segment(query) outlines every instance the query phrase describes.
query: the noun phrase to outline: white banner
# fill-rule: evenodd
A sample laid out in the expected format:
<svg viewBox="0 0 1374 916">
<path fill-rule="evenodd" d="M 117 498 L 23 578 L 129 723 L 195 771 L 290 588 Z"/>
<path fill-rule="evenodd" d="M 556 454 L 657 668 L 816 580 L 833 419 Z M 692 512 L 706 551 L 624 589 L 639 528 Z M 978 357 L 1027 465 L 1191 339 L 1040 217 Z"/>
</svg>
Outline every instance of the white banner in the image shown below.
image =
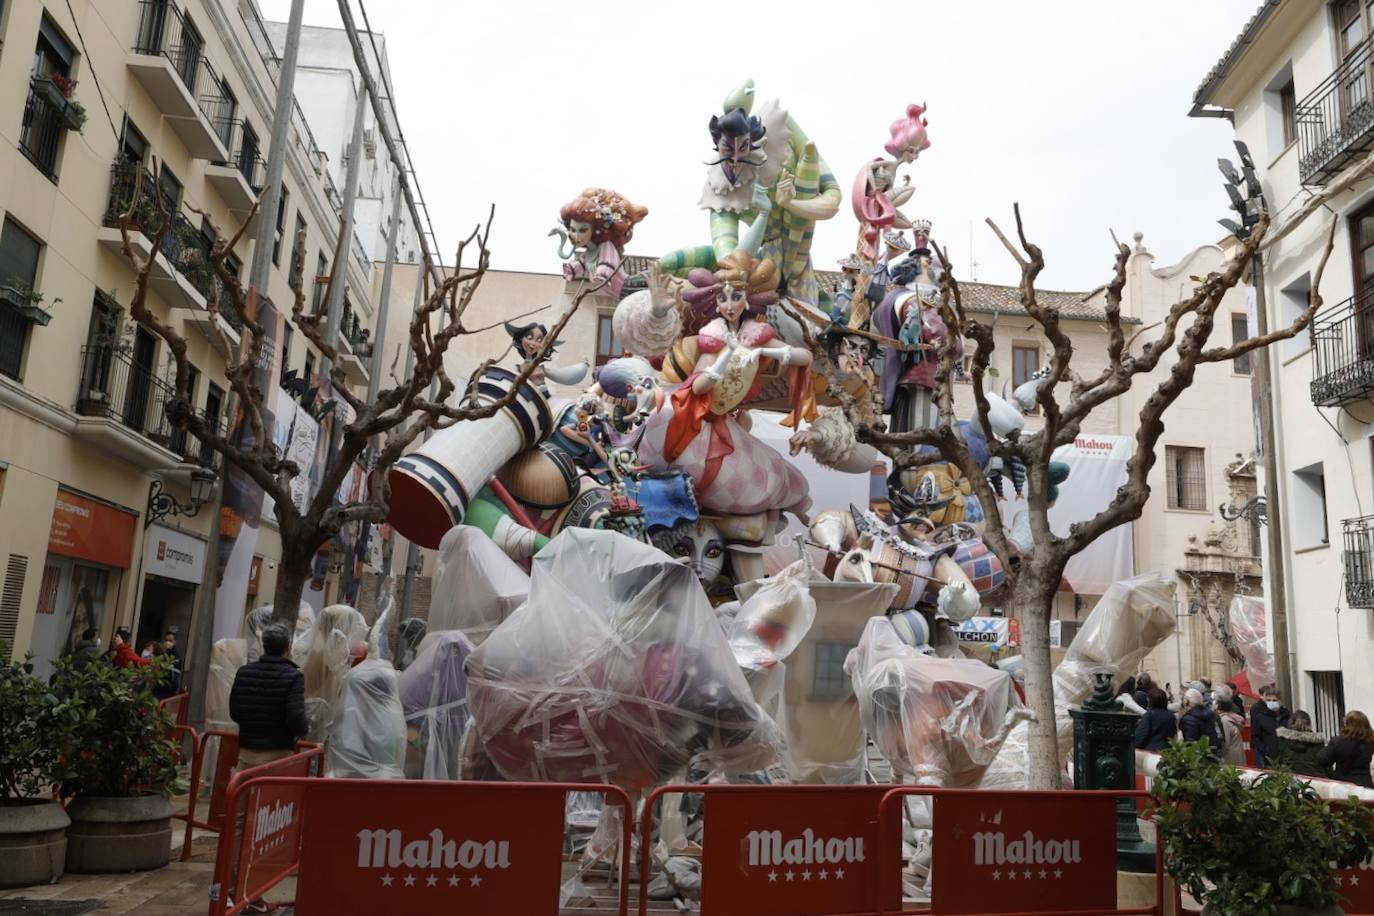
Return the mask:
<svg viewBox="0 0 1374 916">
<path fill-rule="evenodd" d="M 199 585 L 202 580 L 207 546 L 205 541 L 184 532 L 158 524 L 152 524 L 145 535 L 144 572 Z"/>
<path fill-rule="evenodd" d="M 978 643 L 1000 648 L 1007 646 L 1011 640 L 1011 630 L 1010 621 L 1004 617 L 974 617 L 960 623 L 955 629 L 956 638 L 961 642 Z"/>
<path fill-rule="evenodd" d="M 1057 536 L 1067 536 L 1072 524 L 1091 519 L 1108 506 L 1127 479 L 1127 463 L 1134 451 L 1134 437 L 1121 435 L 1094 435 L 1082 434 L 1074 443 L 1056 450 L 1052 458 L 1070 465 L 1070 475 L 1059 487 L 1058 499 L 1048 512 L 1051 529 Z M 1109 531 L 1068 562 L 1063 576 L 1076 594 L 1101 595 L 1114 583 L 1135 576 L 1133 523 L 1127 523 Z M 1004 500 L 1000 505 L 1004 525 L 1009 531 L 1017 514 L 1028 508 L 1024 498 Z M 1011 480 L 1004 481 L 1004 489 L 1011 496 Z"/>
</svg>

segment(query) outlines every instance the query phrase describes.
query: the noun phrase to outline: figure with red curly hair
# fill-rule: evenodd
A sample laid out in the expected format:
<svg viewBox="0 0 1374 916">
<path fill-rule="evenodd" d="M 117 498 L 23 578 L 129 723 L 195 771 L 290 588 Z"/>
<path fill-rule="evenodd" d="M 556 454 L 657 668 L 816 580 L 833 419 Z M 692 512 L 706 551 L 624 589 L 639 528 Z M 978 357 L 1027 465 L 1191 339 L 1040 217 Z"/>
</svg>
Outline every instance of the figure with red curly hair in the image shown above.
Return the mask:
<svg viewBox="0 0 1374 916">
<path fill-rule="evenodd" d="M 794 411 L 788 425 L 815 418 L 810 371 L 812 355 L 808 349 L 784 344 L 764 317 L 768 306 L 778 301 L 779 270 L 771 259 L 758 260 L 741 249 L 721 260 L 714 271 L 698 268 L 689 271 L 687 288 L 680 295 L 682 307 L 707 320 L 695 337 L 684 340 L 675 352 L 690 363 L 690 371 L 666 404 L 649 418 L 639 447 L 641 460 L 654 467 L 676 467 L 691 476 L 701 508 L 731 515 L 787 511 L 803 517 L 810 501 L 806 479 L 790 461 L 748 432 L 748 419 L 740 409 L 761 390 L 766 372 L 776 368 L 786 375 Z"/>
<path fill-rule="evenodd" d="M 648 210 L 631 202 L 616 192 L 601 188 L 589 188 L 559 210 L 561 225 L 548 233 L 560 237 L 559 256 L 565 260 L 563 272 L 566 280 L 590 280 L 597 283 L 605 281 L 612 296 L 618 298 L 625 278 L 620 268 L 624 258 L 624 248 L 631 238 L 634 226 L 647 216 Z"/>
</svg>

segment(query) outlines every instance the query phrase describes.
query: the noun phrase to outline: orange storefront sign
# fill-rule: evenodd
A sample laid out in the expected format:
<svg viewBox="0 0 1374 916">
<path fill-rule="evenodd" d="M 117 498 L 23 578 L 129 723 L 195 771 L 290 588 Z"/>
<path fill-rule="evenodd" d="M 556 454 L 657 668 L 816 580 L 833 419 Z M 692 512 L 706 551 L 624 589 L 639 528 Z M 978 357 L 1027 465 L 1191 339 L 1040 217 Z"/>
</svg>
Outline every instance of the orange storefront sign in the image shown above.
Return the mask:
<svg viewBox="0 0 1374 916">
<path fill-rule="evenodd" d="M 135 534 L 136 516 L 132 513 L 113 508 L 59 488 L 55 501 L 48 548 L 51 553 L 114 567 L 129 568 Z"/>
<path fill-rule="evenodd" d="M 247 595 L 254 596 L 258 595 L 261 574 L 262 556 L 254 556 L 251 563 L 248 584 Z"/>
</svg>

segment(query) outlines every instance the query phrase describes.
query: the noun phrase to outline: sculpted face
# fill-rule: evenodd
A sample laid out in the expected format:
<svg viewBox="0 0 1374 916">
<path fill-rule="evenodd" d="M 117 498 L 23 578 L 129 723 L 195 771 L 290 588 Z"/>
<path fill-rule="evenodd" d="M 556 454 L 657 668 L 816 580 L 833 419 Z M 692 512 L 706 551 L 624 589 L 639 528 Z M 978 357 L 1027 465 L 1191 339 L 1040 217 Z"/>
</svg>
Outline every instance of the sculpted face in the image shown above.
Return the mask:
<svg viewBox="0 0 1374 916">
<path fill-rule="evenodd" d="M 683 522 L 673 528 L 660 530 L 651 535 L 651 540 L 659 549 L 689 566 L 701 582 L 708 584 L 714 582 L 722 573 L 725 557 L 725 545 L 717 526 L 708 519 L 695 522 Z"/>
<path fill-rule="evenodd" d="M 545 338 L 545 332 L 536 327 L 525 334 L 521 339 L 521 347 L 523 354 L 526 358 L 532 357 L 537 353 Z"/>
<path fill-rule="evenodd" d="M 592 234 L 592 228 L 590 224 L 576 220 L 571 220 L 568 225 L 568 236 L 573 245 L 579 248 L 586 248 L 591 244 Z"/>
<path fill-rule="evenodd" d="M 718 295 L 716 302 L 717 313 L 731 323 L 737 322 L 748 306 L 746 290 L 727 283 Z"/>
</svg>

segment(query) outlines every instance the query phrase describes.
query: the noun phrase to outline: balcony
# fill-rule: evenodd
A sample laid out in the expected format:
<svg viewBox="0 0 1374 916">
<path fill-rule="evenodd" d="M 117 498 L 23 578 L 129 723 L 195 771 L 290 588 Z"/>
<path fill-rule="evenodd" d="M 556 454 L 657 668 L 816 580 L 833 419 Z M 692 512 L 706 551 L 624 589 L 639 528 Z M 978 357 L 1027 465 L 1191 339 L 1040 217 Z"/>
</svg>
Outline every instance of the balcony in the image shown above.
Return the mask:
<svg viewBox="0 0 1374 916">
<path fill-rule="evenodd" d="M 1360 518 L 1343 520 L 1344 536 L 1344 551 L 1343 555 L 1346 604 L 1352 608 L 1374 609 L 1374 515 Z"/>
<path fill-rule="evenodd" d="M 243 121 L 234 121 L 230 133 L 232 155 L 225 160 L 212 162 L 206 169 L 206 177 L 228 207 L 233 215 L 241 220 L 245 218 L 265 187 L 266 164 L 262 156 L 257 138 L 246 126 Z M 249 237 L 255 237 L 255 229 L 250 226 Z"/>
<path fill-rule="evenodd" d="M 231 125 L 232 102 L 225 93 L 220 79 L 202 53 L 204 41 L 182 12 L 168 0 L 141 0 L 139 23 L 134 46 L 127 58 L 127 66 L 147 92 L 194 158 L 224 161 L 229 155 L 226 147 Z"/>
<path fill-rule="evenodd" d="M 339 365 L 350 383 L 356 385 L 366 385 L 369 379 L 373 350 L 370 330 L 362 326 L 355 312 L 350 309 L 345 312 L 340 328 L 338 341 Z"/>
<path fill-rule="evenodd" d="M 216 320 L 207 309 L 207 303 L 216 295 L 218 282 L 210 265 L 210 242 L 181 209 L 178 202 L 163 201 L 163 209 L 159 210 L 157 182 L 153 175 L 141 166 L 121 157 L 112 168 L 111 192 L 102 228 L 96 237 L 101 244 L 122 257 L 123 240 L 118 225 L 121 215 L 128 211 L 137 186 L 139 201 L 131 218 L 131 245 L 140 257 L 153 259 L 148 284 L 173 310 L 173 316 L 186 325 L 196 326 L 215 344 L 220 338 L 213 332 L 216 325 L 227 334 L 232 345 L 238 343 L 241 323 L 231 309 L 222 310 Z M 168 229 L 155 253 L 152 242 L 162 225 L 164 210 L 170 212 Z"/>
<path fill-rule="evenodd" d="M 1374 300 L 1366 300 L 1362 297 L 1352 297 L 1325 310 L 1313 321 L 1310 331 L 1314 354 L 1311 396 L 1314 405 L 1321 407 L 1340 406 L 1370 395 L 1374 390 Z"/>
<path fill-rule="evenodd" d="M 1295 106 L 1295 119 L 1299 143 L 1299 175 L 1304 185 L 1320 185 L 1335 175 L 1359 155 L 1374 147 L 1374 58 L 1371 54 L 1374 42 L 1373 36 L 1365 41 L 1340 67 Z"/>
<path fill-rule="evenodd" d="M 75 436 L 144 468 L 155 469 L 181 462 L 203 464 L 201 443 L 183 430 L 175 429 L 167 418 L 166 409 L 174 394 L 173 387 L 155 375 L 149 367 L 138 365 L 127 352 L 108 345 L 88 345 L 82 348 L 81 373 L 75 410 L 78 416 Z"/>
<path fill-rule="evenodd" d="M 19 146 L 22 153 L 48 178 L 55 179 L 59 144 L 63 133 L 69 129 L 79 129 L 85 117 L 79 106 L 69 100 L 53 80 L 35 77 L 31 81 L 23 115 Z"/>
</svg>

